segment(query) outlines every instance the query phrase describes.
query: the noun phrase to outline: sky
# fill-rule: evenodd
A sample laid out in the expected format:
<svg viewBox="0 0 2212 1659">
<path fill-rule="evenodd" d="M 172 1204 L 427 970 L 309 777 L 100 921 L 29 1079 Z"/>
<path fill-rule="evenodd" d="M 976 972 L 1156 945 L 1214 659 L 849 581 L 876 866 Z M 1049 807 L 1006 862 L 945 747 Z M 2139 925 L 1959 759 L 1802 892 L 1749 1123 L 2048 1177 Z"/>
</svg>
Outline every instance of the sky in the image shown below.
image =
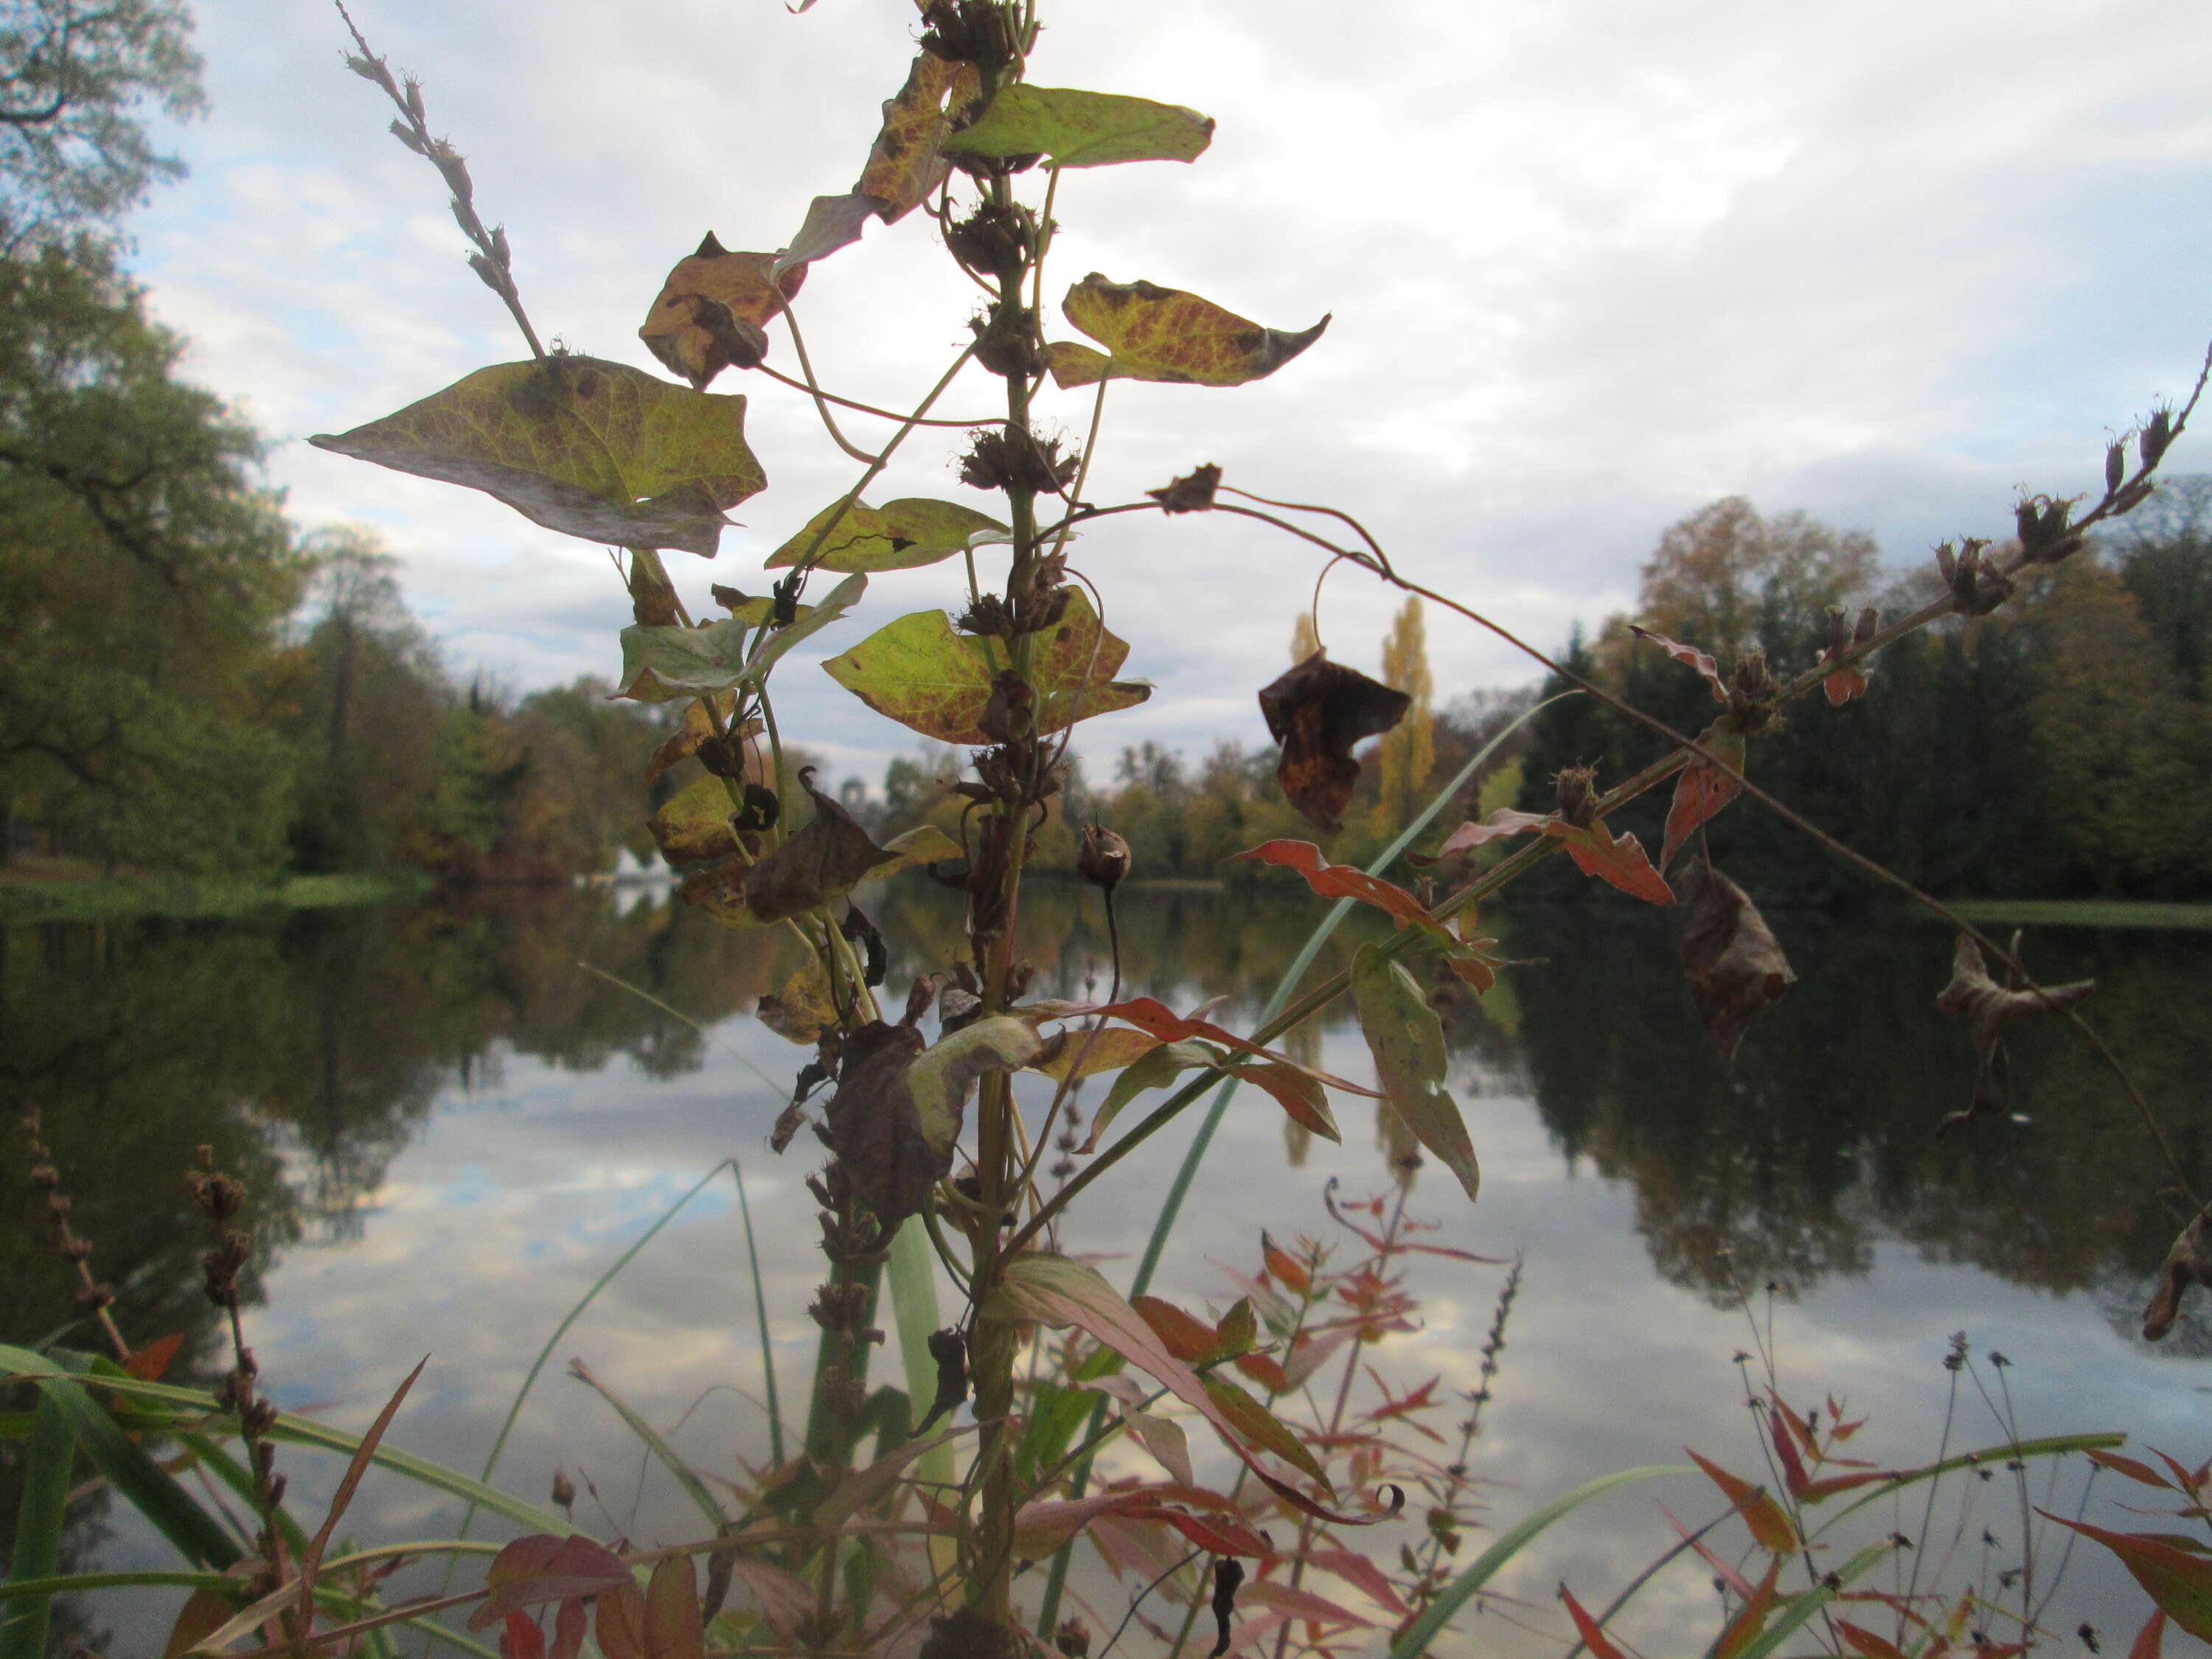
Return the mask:
<svg viewBox="0 0 2212 1659">
<path fill-rule="evenodd" d="M 1900 566 L 1948 536 L 2003 534 L 2021 490 L 2092 491 L 2107 439 L 2189 386 L 2212 331 L 2212 34 L 2195 0 L 1844 0 L 1816 8 L 1732 0 L 1048 0 L 1031 79 L 1195 106 L 1219 122 L 1202 158 L 1069 172 L 1048 281 L 1048 337 L 1070 337 L 1052 298 L 1090 271 L 1193 290 L 1273 328 L 1334 319 L 1319 343 L 1266 381 L 1236 390 L 1115 384 L 1087 495 L 1121 501 L 1211 460 L 1237 486 L 1355 513 L 1406 569 L 1544 647 L 1633 601 L 1639 568 L 1668 523 L 1726 494 L 1871 532 Z M 535 527 L 487 497 L 315 451 L 305 438 L 363 423 L 527 349 L 471 273 L 435 173 L 386 134 L 382 94 L 343 69 L 341 23 L 319 4 L 200 0 L 212 114 L 173 137 L 192 173 L 133 219 L 134 264 L 156 314 L 190 339 L 186 373 L 234 401 L 271 440 L 267 473 L 302 526 L 366 525 L 400 561 L 404 594 L 459 672 L 483 670 L 516 691 L 616 670 L 628 606 L 605 550 Z M 424 82 L 431 125 L 468 155 L 481 211 L 507 227 L 521 293 L 542 335 L 659 373 L 635 332 L 667 270 L 710 229 L 732 249 L 781 248 L 816 195 L 848 190 L 915 48 L 908 0 L 822 0 L 802 16 L 775 0 L 362 1 L 355 14 L 379 52 Z M 1097 775 L 1122 744 L 1152 738 L 1198 759 L 1219 739 L 1266 742 L 1253 693 L 1279 672 L 1321 566 L 1314 549 L 1233 520 L 1144 514 L 1095 525 L 1071 550 L 1156 693 L 1144 708 L 1088 725 L 1077 743 Z M 862 401 L 909 408 L 958 350 L 976 300 L 919 213 L 815 266 L 797 308 L 823 383 Z M 769 475 L 712 563 L 667 556 L 697 609 L 711 580 L 761 592 L 760 561 L 857 477 L 798 393 L 732 370 L 712 388 L 750 396 L 746 431 Z M 916 740 L 854 701 L 812 665 L 904 612 L 957 603 L 945 568 L 878 577 L 855 614 L 778 671 L 784 735 L 871 779 Z M 1374 672 L 1397 595 L 1347 569 L 1322 590 L 1322 632 L 1333 658 Z M 1437 700 L 1539 672 L 1472 624 L 1430 617 Z M 953 445 L 916 439 L 871 494 L 988 501 L 952 477 Z M 1041 421 L 1080 441 L 1091 394 L 1047 392 Z M 945 413 L 988 415 L 1000 386 L 978 371 L 945 395 Z M 2212 467 L 2192 436 L 2168 469 Z"/>
</svg>

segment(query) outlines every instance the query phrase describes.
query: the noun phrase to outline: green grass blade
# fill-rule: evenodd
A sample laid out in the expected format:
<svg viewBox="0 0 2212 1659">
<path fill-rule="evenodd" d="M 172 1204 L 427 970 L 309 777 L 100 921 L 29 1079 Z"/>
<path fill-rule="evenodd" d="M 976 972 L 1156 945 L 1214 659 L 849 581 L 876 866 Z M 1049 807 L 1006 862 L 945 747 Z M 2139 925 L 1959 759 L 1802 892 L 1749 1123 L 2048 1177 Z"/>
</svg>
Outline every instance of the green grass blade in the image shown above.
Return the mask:
<svg viewBox="0 0 2212 1659">
<path fill-rule="evenodd" d="M 1158 1212 L 1129 1292 L 1133 1297 L 1147 1291 L 1197 1170 L 1238 1085 L 1233 1078 L 1221 1085 L 1188 1151 Z M 1535 705 L 1495 735 L 1434 795 L 1407 827 L 1367 869 L 1369 874 L 1380 877 L 1395 863 L 1509 738 L 1550 704 L 1577 693 L 1568 692 Z M 1285 1007 L 1324 945 L 1358 901 L 1346 898 L 1338 900 L 1314 930 L 1277 984 L 1261 1015 L 1261 1024 Z"/>
<path fill-rule="evenodd" d="M 138 1513 L 164 1535 L 189 1560 L 205 1568 L 224 1569 L 240 1559 L 240 1550 L 220 1523 L 139 1445 L 130 1438 L 76 1378 L 50 1375 L 37 1380 L 44 1399 L 55 1407 L 78 1446 L 95 1468 Z"/>
<path fill-rule="evenodd" d="M 704 1483 L 650 1422 L 593 1374 L 580 1360 L 572 1362 L 571 1375 L 599 1393 L 670 1473 L 717 1529 L 729 1528 L 732 1521 Z"/>
<path fill-rule="evenodd" d="M 257 1489 L 248 1468 L 222 1449 L 211 1433 L 190 1433 L 178 1436 L 179 1443 L 228 1487 L 252 1513 L 258 1503 Z M 286 1509 L 277 1510 L 278 1526 L 295 1559 L 304 1554 L 308 1540 L 305 1530 Z"/>
<path fill-rule="evenodd" d="M 1836 1598 L 1843 1589 L 1860 1578 L 1894 1552 L 1895 1545 L 1886 1540 L 1864 1547 L 1817 1587 L 1795 1597 L 1779 1619 L 1739 1653 L 1736 1659 L 1769 1659 L 1784 1640 Z"/>
<path fill-rule="evenodd" d="M 33 1578 L 12 1578 L 0 1584 L 0 1602 L 34 1596 L 79 1593 L 117 1588 L 162 1587 L 208 1588 L 237 1589 L 240 1582 L 224 1574 L 202 1571 L 152 1570 L 59 1575 Z"/>
<path fill-rule="evenodd" d="M 1469 1567 L 1455 1577 L 1390 1650 L 1389 1659 L 1419 1659 L 1459 1609 L 1532 1540 L 1571 1512 L 1599 1496 L 1626 1484 L 1664 1475 L 1697 1473 L 1692 1465 L 1651 1465 L 1616 1472 L 1584 1484 L 1528 1516 L 1505 1533 Z"/>
<path fill-rule="evenodd" d="M 0 1593 L 28 1598 L 27 1605 L 0 1620 L 0 1659 L 43 1659 L 49 1629 L 51 1596 L 54 1593 L 76 1443 L 66 1419 L 52 1400 L 42 1398 L 37 1409 L 17 1515 L 15 1550 L 10 1565 L 9 1583 Z"/>
<path fill-rule="evenodd" d="M 750 1279 L 754 1297 L 773 1462 L 780 1468 L 786 1461 L 785 1443 L 772 1342 L 758 1255 L 741 1166 L 734 1158 L 729 1161 L 735 1181 L 745 1237 Z M 902 1341 L 906 1328 L 901 1324 Z"/>
<path fill-rule="evenodd" d="M 1811 1536 L 1817 1540 L 1837 1523 L 1856 1510 L 1921 1482 L 1962 1469 L 2002 1464 L 2012 1460 L 2061 1455 L 2077 1450 L 2114 1449 L 2126 1443 L 2124 1432 L 2083 1432 L 2002 1443 L 1952 1457 L 1918 1469 L 1905 1472 L 1889 1480 L 1870 1484 L 1858 1498 L 1830 1516 Z"/>
<path fill-rule="evenodd" d="M 523 1406 L 555 1348 L 594 1299 L 732 1161 L 726 1159 L 714 1167 L 667 1210 L 609 1267 L 560 1321 L 535 1358 L 513 1401 L 478 1476 L 479 1480 L 488 1481 L 495 1469 Z M 472 1504 L 459 1524 L 459 1533 L 465 1537 L 478 1505 Z M 566 1530 L 557 1523 L 552 1530 Z"/>
</svg>

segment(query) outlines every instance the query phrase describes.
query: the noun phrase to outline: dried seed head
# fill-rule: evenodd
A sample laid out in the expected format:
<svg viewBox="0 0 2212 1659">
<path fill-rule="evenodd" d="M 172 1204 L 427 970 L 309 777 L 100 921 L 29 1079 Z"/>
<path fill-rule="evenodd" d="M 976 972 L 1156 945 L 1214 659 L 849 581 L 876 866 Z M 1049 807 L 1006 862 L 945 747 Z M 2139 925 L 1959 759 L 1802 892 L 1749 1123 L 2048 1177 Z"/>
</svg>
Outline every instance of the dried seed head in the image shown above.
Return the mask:
<svg viewBox="0 0 2212 1659">
<path fill-rule="evenodd" d="M 2109 497 L 2119 490 L 2126 475 L 2125 448 L 2123 441 L 2116 440 L 2107 448 L 2105 461 L 2106 492 Z"/>
<path fill-rule="evenodd" d="M 428 156 L 429 151 L 415 130 L 406 123 L 395 119 L 390 125 L 389 131 L 405 146 L 418 155 Z"/>
<path fill-rule="evenodd" d="M 2138 435 L 2138 451 L 2144 468 L 2156 466 L 2173 439 L 2172 410 L 2161 406 L 2154 411 Z"/>
<path fill-rule="evenodd" d="M 551 1480 L 550 1493 L 551 1501 L 567 1511 L 572 1511 L 578 1494 L 576 1486 L 563 1468 L 556 1468 Z"/>
<path fill-rule="evenodd" d="M 1109 894 L 1128 873 L 1133 861 L 1131 848 L 1122 836 L 1093 822 L 1084 827 L 1078 854 L 1079 872 L 1085 881 Z"/>
<path fill-rule="evenodd" d="M 1079 456 L 1071 453 L 1063 457 L 1060 440 L 1040 440 L 1025 430 L 1010 426 L 982 429 L 977 434 L 960 467 L 962 482 L 982 489 L 1025 489 L 1036 493 L 1063 494 L 1073 483 L 1079 467 Z"/>
<path fill-rule="evenodd" d="M 1015 207 L 985 204 L 969 217 L 950 227 L 945 233 L 945 244 L 963 263 L 1008 281 L 1019 274 L 1034 249 L 1035 239 L 1027 214 Z"/>
<path fill-rule="evenodd" d="M 1567 823 L 1579 828 L 1588 828 L 1595 817 L 1597 797 L 1594 786 L 1595 768 L 1575 766 L 1563 769 L 1555 775 L 1556 800 L 1559 816 Z"/>
</svg>

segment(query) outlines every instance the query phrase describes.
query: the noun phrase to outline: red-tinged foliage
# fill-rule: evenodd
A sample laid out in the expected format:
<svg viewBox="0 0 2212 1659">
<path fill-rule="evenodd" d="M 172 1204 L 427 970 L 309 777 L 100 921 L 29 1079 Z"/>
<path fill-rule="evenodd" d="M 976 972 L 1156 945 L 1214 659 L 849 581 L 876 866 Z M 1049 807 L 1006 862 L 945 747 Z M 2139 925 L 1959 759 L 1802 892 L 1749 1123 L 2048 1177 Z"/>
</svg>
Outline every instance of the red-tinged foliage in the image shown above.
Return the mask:
<svg viewBox="0 0 2212 1659">
<path fill-rule="evenodd" d="M 2161 1659 L 2164 1630 L 2167 1617 L 2163 1608 L 2154 1609 L 2130 1645 L 2129 1659 Z"/>
<path fill-rule="evenodd" d="M 1768 1413 L 1771 1437 L 1784 1474 L 1785 1483 L 1791 1495 L 1802 1500 L 1810 1482 L 1800 1456 L 1796 1433 L 1789 1425 L 1789 1411 L 1777 1401 L 1779 1409 Z"/>
<path fill-rule="evenodd" d="M 1863 696 L 1869 687 L 1866 674 L 1856 665 L 1847 665 L 1829 673 L 1822 681 L 1824 693 L 1831 707 L 1840 707 L 1856 697 Z"/>
<path fill-rule="evenodd" d="M 1700 756 L 1692 756 L 1679 776 L 1665 823 L 1660 867 L 1668 867 L 1687 839 L 1741 793 L 1740 779 Z M 1738 774 L 1743 769 L 1745 745 L 1741 734 L 1726 732 L 1717 724 L 1700 734 L 1699 744 L 1723 759 Z"/>
<path fill-rule="evenodd" d="M 1690 1547 L 1711 1567 L 1721 1581 L 1741 1597 L 1748 1599 L 1753 1592 L 1750 1582 L 1734 1566 L 1705 1545 L 1698 1534 L 1685 1524 L 1662 1502 L 1657 1505 L 1662 1514 Z"/>
<path fill-rule="evenodd" d="M 1304 1557 L 1308 1565 L 1335 1575 L 1377 1602 L 1395 1617 L 1406 1617 L 1411 1610 L 1399 1593 L 1369 1556 L 1347 1549 L 1309 1549 Z"/>
<path fill-rule="evenodd" d="M 2113 1553 L 2154 1601 L 2182 1630 L 2202 1639 L 2212 1640 L 2212 1557 L 2194 1553 L 2161 1538 L 2149 1534 L 2118 1533 L 2037 1510 L 2038 1514 L 2100 1542 Z"/>
<path fill-rule="evenodd" d="M 1708 653 L 1638 624 L 1631 624 L 1631 632 L 1660 647 L 1672 658 L 1696 670 L 1707 683 L 1715 701 L 1725 704 L 1729 700 L 1729 687 L 1718 671 L 1715 659 Z"/>
<path fill-rule="evenodd" d="M 1431 1441 L 1442 1443 L 1443 1437 L 1423 1424 L 1411 1420 L 1415 1413 L 1435 1409 L 1445 1403 L 1434 1398 L 1442 1378 L 1437 1376 L 1403 1395 L 1393 1396 L 1387 1382 L 1372 1365 L 1366 1366 L 1367 1373 L 1382 1395 L 1384 1403 L 1362 1413 L 1363 1420 L 1376 1423 L 1400 1421 Z"/>
<path fill-rule="evenodd" d="M 1216 1328 L 1171 1303 L 1149 1294 L 1134 1297 L 1131 1304 L 1173 1356 L 1189 1364 L 1205 1359 L 1212 1351 L 1217 1340 Z"/>
<path fill-rule="evenodd" d="M 572 1599 L 560 1603 L 556 1613 L 554 1636 L 550 1647 L 549 1659 L 578 1659 L 587 1630 L 587 1614 L 585 1603 L 580 1600 Z"/>
<path fill-rule="evenodd" d="M 1632 832 L 1614 837 L 1601 820 L 1585 831 L 1577 832 L 1566 840 L 1569 857 L 1583 873 L 1599 878 L 1634 897 L 1656 904 L 1673 905 L 1675 902 L 1674 895 Z"/>
<path fill-rule="evenodd" d="M 1837 1629 L 1854 1652 L 1864 1656 L 1869 1659 L 1907 1659 L 1907 1656 L 1893 1643 L 1877 1634 L 1846 1620 L 1838 1620 Z"/>
<path fill-rule="evenodd" d="M 124 1364 L 128 1375 L 143 1381 L 158 1382 L 164 1376 L 185 1341 L 186 1334 L 180 1331 L 168 1334 L 137 1348 Z"/>
<path fill-rule="evenodd" d="M 671 1557 L 656 1565 L 646 1592 L 646 1632 L 647 1659 L 705 1659 L 705 1638 L 695 1569 L 690 1555 Z"/>
<path fill-rule="evenodd" d="M 1095 1015 L 1118 1018 L 1167 1042 L 1200 1037 L 1254 1056 L 1309 1073 L 1330 1086 L 1370 1098 L 1381 1097 L 1376 1091 L 1314 1068 L 1302 1066 L 1287 1057 L 1267 1049 L 1205 1018 L 1180 1017 L 1153 998 L 1135 998 L 1109 1006 L 1053 1006 L 1054 1017 L 1078 1018 Z"/>
<path fill-rule="evenodd" d="M 513 1540 L 498 1553 L 486 1574 L 490 1595 L 472 1613 L 467 1624 L 471 1630 L 486 1629 L 514 1608 L 594 1595 L 633 1583 L 629 1569 L 609 1549 L 584 1535 L 532 1534 Z"/>
<path fill-rule="evenodd" d="M 1563 1582 L 1559 1587 L 1559 1595 L 1565 1606 L 1581 1641 L 1595 1659 L 1626 1659 L 1626 1656 L 1604 1635 L 1601 1626 L 1582 1606 Z"/>
<path fill-rule="evenodd" d="M 1317 896 L 1334 898 L 1351 897 L 1390 914 L 1397 926 L 1419 925 L 1449 938 L 1446 929 L 1413 894 L 1404 889 L 1350 866 L 1328 863 L 1318 846 L 1301 840 L 1274 840 L 1231 856 L 1231 860 L 1253 860 L 1297 871 Z"/>
<path fill-rule="evenodd" d="M 1724 1630 L 1714 1649 L 1714 1659 L 1732 1659 L 1759 1636 L 1773 1608 L 1783 1557 L 1772 1557 L 1765 1574 L 1745 1604 Z"/>
<path fill-rule="evenodd" d="M 505 1614 L 498 1645 L 501 1659 L 547 1659 L 546 1645 L 542 1632 L 531 1617 L 518 1608 Z"/>
<path fill-rule="evenodd" d="M 2172 1470 L 2182 1490 L 2195 1495 L 2205 1485 L 2206 1476 L 2204 1469 L 2191 1470 L 2162 1451 L 2153 1449 L 2154 1452 Z"/>
<path fill-rule="evenodd" d="M 1310 1274 L 1307 1264 L 1277 1245 L 1264 1231 L 1261 1237 L 1262 1257 L 1268 1273 L 1293 1293 L 1304 1297 L 1310 1287 Z"/>
<path fill-rule="evenodd" d="M 1244 1602 L 1266 1607 L 1289 1618 L 1304 1620 L 1321 1624 L 1371 1628 L 1376 1621 L 1303 1588 L 1265 1579 L 1248 1582 L 1242 1589 L 1241 1599 Z"/>
<path fill-rule="evenodd" d="M 1759 1546 L 1777 1554 L 1793 1554 L 1798 1546 L 1795 1532 L 1786 1515 L 1765 1490 L 1731 1474 L 1686 1446 L 1686 1455 L 1718 1486 L 1743 1517 Z"/>
</svg>

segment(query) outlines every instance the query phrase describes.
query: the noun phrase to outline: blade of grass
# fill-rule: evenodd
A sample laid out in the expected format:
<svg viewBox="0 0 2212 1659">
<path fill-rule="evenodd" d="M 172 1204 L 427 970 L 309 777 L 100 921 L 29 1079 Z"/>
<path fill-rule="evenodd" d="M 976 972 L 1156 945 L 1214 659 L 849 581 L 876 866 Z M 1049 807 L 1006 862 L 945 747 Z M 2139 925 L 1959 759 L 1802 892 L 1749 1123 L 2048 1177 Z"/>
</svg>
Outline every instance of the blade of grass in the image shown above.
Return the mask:
<svg viewBox="0 0 2212 1659">
<path fill-rule="evenodd" d="M 1132 1297 L 1147 1291 L 1188 1190 L 1239 1084 L 1233 1078 L 1223 1083 L 1192 1141 L 1158 1212 L 1129 1291 Z M 1579 693 L 1569 691 L 1535 704 L 1486 742 L 1430 800 L 1407 827 L 1366 870 L 1369 875 L 1381 877 L 1426 829 L 1508 738 L 1547 707 Z M 1272 992 L 1260 1018 L 1263 1024 L 1281 1012 L 1334 931 L 1358 902 L 1349 897 L 1338 900 L 1313 930 Z M 1037 1628 L 1054 1628 L 1073 1549 L 1072 1541 L 1055 1553 L 1041 1607 Z M 1081 1498 L 1086 1490 L 1091 1461 L 1086 1457 L 1073 1473 L 1072 1497 Z M 1085 1437 L 1096 1437 L 1108 1407 L 1103 1396 L 1092 1410 Z"/>
<path fill-rule="evenodd" d="M 239 1582 L 227 1574 L 185 1571 L 148 1570 L 57 1575 L 35 1577 L 12 1577 L 0 1583 L 0 1603 L 34 1596 L 88 1592 L 115 1588 L 147 1587 L 236 1589 Z"/>
<path fill-rule="evenodd" d="M 2128 1437 L 2122 1433 L 2110 1431 L 2078 1433 L 2007 1443 L 1948 1458 L 1918 1469 L 1904 1472 L 1891 1480 L 1869 1485 L 1862 1495 L 1832 1516 L 1810 1536 L 1817 1540 L 1838 1522 L 1863 1507 L 1917 1484 L 1952 1472 L 1985 1465 L 2000 1468 L 2011 1460 L 2061 1455 L 2075 1450 L 2109 1449 L 2124 1444 Z"/>
<path fill-rule="evenodd" d="M 726 1166 L 733 1167 L 733 1161 L 726 1159 L 713 1167 L 659 1218 L 599 1276 L 580 1300 L 568 1310 L 538 1352 L 509 1407 L 477 1479 L 488 1483 L 499 1462 L 524 1404 L 553 1351 L 593 1300 Z M 478 1504 L 471 1503 L 457 1528 L 458 1536 L 466 1537 Z M 550 1530 L 563 1530 L 557 1524 Z"/>
<path fill-rule="evenodd" d="M 28 1606 L 11 1612 L 0 1625 L 0 1659 L 43 1659 L 47 1641 L 55 1570 L 58 1564 L 76 1443 L 64 1416 L 51 1399 L 42 1397 L 37 1409 L 17 1514 L 15 1545 L 6 1595 L 29 1597 Z"/>
<path fill-rule="evenodd" d="M 1621 1486 L 1651 1478 L 1697 1472 L 1692 1465 L 1652 1465 L 1619 1471 L 1584 1484 L 1538 1510 L 1504 1534 L 1484 1554 L 1448 1584 L 1390 1650 L 1389 1659 L 1419 1659 L 1459 1609 L 1538 1534 L 1583 1504 Z"/>
<path fill-rule="evenodd" d="M 705 1484 L 651 1423 L 592 1372 L 581 1359 L 574 1359 L 570 1365 L 570 1375 L 599 1393 L 676 1480 L 710 1522 L 719 1529 L 729 1528 L 732 1522 Z"/>
<path fill-rule="evenodd" d="M 1865 1547 L 1833 1573 L 1826 1577 L 1819 1586 L 1795 1597 L 1778 1620 L 1740 1652 L 1735 1659 L 1768 1659 L 1791 1634 L 1835 1599 L 1843 1589 L 1857 1580 L 1895 1551 L 1895 1544 L 1887 1540 Z"/>
<path fill-rule="evenodd" d="M 195 1565 L 216 1569 L 230 1566 L 241 1553 L 220 1523 L 141 1447 L 126 1435 L 74 1376 L 50 1375 L 35 1379 L 45 1401 L 52 1404 L 87 1458 L 135 1510 Z"/>
<path fill-rule="evenodd" d="M 936 1394 L 936 1366 L 927 1350 L 928 1339 L 939 1328 L 941 1316 L 937 1296 L 933 1254 L 921 1216 L 909 1217 L 892 1241 L 887 1271 L 908 1399 L 916 1414 L 927 1412 Z M 950 1444 L 939 1444 L 921 1455 L 918 1472 L 921 1480 L 951 1485 L 954 1477 L 954 1457 Z M 928 1542 L 933 1567 L 940 1573 L 950 1569 L 955 1556 L 954 1540 L 933 1536 Z"/>
<path fill-rule="evenodd" d="M 776 1375 L 762 1274 L 741 1165 L 733 1158 L 728 1161 L 735 1180 L 745 1238 L 749 1273 L 754 1298 L 773 1462 L 779 1468 L 787 1461 Z"/>
</svg>

